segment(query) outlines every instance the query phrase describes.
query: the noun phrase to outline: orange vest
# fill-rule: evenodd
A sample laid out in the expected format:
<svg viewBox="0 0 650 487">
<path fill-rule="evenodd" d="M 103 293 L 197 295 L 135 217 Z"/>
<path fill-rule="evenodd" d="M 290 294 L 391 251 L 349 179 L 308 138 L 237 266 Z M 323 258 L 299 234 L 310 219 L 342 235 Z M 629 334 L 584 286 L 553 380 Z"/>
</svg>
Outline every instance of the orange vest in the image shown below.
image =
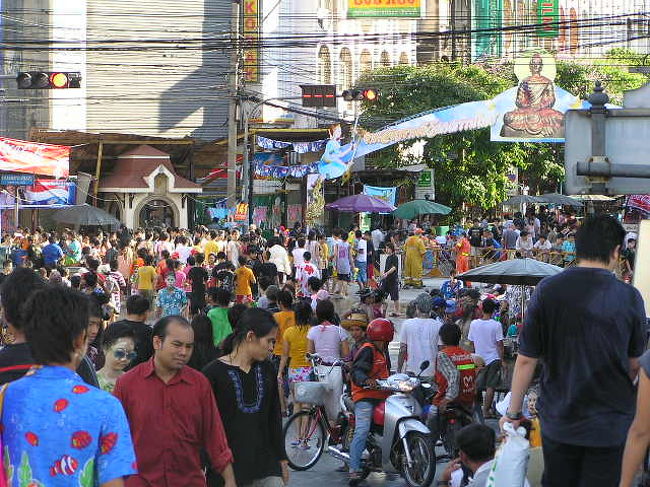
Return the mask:
<svg viewBox="0 0 650 487">
<path fill-rule="evenodd" d="M 357 350 L 357 355 L 365 348 L 371 348 L 373 355 L 373 365 L 368 377 L 374 379 L 384 379 L 389 376 L 389 372 L 386 358 L 372 343 L 366 342 Z M 373 389 L 367 389 L 359 386 L 353 381 L 351 381 L 352 398 L 354 402 L 364 399 L 368 399 L 385 400 L 390 394 L 390 392 Z"/>
<path fill-rule="evenodd" d="M 459 347 L 453 346 L 443 347 L 442 351 L 450 358 L 460 374 L 459 394 L 453 401 L 468 406 L 474 405 L 475 397 L 475 389 L 476 367 L 471 354 Z M 434 404 L 438 405 L 445 397 L 448 387 L 447 381 L 443 374 L 437 370 L 435 377 L 436 384 L 438 385 L 438 392 L 433 400 Z"/>
</svg>

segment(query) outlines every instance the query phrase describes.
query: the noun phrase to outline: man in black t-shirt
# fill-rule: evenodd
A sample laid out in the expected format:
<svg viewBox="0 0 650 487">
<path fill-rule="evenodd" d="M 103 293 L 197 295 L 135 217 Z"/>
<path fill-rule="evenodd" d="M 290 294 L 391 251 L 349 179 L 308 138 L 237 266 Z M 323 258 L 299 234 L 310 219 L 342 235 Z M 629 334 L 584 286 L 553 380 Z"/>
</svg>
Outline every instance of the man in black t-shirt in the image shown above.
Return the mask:
<svg viewBox="0 0 650 487">
<path fill-rule="evenodd" d="M 151 304 L 148 299 L 140 295 L 132 295 L 127 300 L 126 304 L 127 314 L 126 319 L 118 321 L 109 326 L 119 325 L 127 325 L 133 332 L 135 336 L 135 349 L 137 356 L 129 365 L 130 369 L 141 363 L 145 362 L 153 356 L 153 332 L 151 326 L 146 324 L 147 315 Z"/>
<path fill-rule="evenodd" d="M 21 308 L 24 302 L 35 292 L 45 287 L 46 283 L 39 275 L 30 268 L 19 267 L 5 278 L 0 289 L 0 297 L 3 307 L 4 318 L 8 327 L 8 331 L 14 338 L 13 343 L 6 345 L 0 352 L 0 385 L 19 379 L 35 364 L 23 331 L 23 315 Z"/>
<path fill-rule="evenodd" d="M 507 413 L 500 421 L 518 424 L 522 417 L 522 401 L 539 361 L 542 365 L 540 393 L 537 403 L 541 425 L 545 469 L 543 486 L 614 487 L 618 485 L 624 444 L 635 410 L 635 390 L 633 382 L 637 375 L 640 355 L 644 352 L 646 315 L 642 298 L 638 290 L 616 278 L 612 271 L 618 263 L 625 231 L 617 220 L 610 216 L 599 215 L 586 218 L 576 235 L 576 255 L 578 264 L 540 282 L 531 299 L 519 338 L 519 350 L 512 382 L 512 398 Z"/>
<path fill-rule="evenodd" d="M 191 283 L 191 291 L 188 296 L 190 304 L 190 311 L 193 316 L 206 307 L 206 283 L 209 278 L 207 271 L 203 268 L 204 256 L 201 252 L 193 256 L 188 257 L 188 264 L 192 266 L 189 271 L 187 276 Z"/>
<path fill-rule="evenodd" d="M 472 266 L 475 267 L 479 264 L 481 257 L 481 249 L 482 245 L 483 231 L 478 220 L 474 220 L 474 224 L 468 231 L 468 236 L 469 242 L 471 246 L 471 254 Z"/>
</svg>

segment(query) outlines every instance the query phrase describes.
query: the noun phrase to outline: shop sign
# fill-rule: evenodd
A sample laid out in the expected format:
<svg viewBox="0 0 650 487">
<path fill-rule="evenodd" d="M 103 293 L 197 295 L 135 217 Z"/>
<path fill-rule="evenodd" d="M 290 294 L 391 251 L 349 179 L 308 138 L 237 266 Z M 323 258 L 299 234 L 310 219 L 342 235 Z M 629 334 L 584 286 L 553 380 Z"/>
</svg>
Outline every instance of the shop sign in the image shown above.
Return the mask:
<svg viewBox="0 0 650 487">
<path fill-rule="evenodd" d="M 244 39 L 243 46 L 243 68 L 245 81 L 251 83 L 260 83 L 260 78 L 261 52 L 260 45 L 261 40 L 260 35 L 260 16 L 262 0 L 243 0 L 243 35 Z"/>
<path fill-rule="evenodd" d="M 554 38 L 559 36 L 559 27 L 558 23 L 559 15 L 559 6 L 558 4 L 559 0 L 538 0 L 538 26 L 537 33 L 538 37 Z"/>
<path fill-rule="evenodd" d="M 347 18 L 377 17 L 400 17 L 419 18 L 421 15 L 421 0 L 348 0 Z"/>
</svg>

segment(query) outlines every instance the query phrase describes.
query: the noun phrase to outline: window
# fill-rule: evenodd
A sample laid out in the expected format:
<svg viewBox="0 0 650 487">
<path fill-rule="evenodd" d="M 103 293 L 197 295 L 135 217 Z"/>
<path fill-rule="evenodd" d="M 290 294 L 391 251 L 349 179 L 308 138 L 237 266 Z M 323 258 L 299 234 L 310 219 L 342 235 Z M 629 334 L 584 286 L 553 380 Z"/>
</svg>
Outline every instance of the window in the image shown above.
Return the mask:
<svg viewBox="0 0 650 487">
<path fill-rule="evenodd" d="M 350 50 L 347 48 L 342 48 L 340 55 L 340 70 L 341 74 L 340 81 L 342 89 L 348 89 L 352 87 L 353 81 L 353 69 L 352 56 Z"/>
<path fill-rule="evenodd" d="M 318 55 L 319 77 L 321 84 L 332 84 L 332 67 L 330 53 L 328 46 L 321 46 Z"/>
<path fill-rule="evenodd" d="M 361 54 L 360 59 L 360 74 L 362 74 L 372 69 L 372 56 L 370 52 L 368 50 L 364 50 Z"/>
<path fill-rule="evenodd" d="M 383 51 L 380 56 L 380 62 L 381 66 L 387 67 L 391 66 L 391 61 L 389 53 L 385 51 Z"/>
<path fill-rule="evenodd" d="M 399 64 L 402 65 L 409 65 L 410 63 L 409 55 L 405 52 L 402 52 L 399 59 Z"/>
</svg>

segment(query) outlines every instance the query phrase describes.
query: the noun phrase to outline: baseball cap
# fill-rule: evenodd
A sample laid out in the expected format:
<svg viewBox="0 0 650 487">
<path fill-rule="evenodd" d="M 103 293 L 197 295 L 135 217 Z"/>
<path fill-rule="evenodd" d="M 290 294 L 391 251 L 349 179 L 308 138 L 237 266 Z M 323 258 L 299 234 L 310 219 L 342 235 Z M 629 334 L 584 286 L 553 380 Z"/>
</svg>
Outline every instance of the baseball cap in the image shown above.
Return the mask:
<svg viewBox="0 0 650 487">
<path fill-rule="evenodd" d="M 457 308 L 456 301 L 452 299 L 446 301 L 446 304 L 445 313 L 452 314 L 456 312 Z"/>
</svg>

